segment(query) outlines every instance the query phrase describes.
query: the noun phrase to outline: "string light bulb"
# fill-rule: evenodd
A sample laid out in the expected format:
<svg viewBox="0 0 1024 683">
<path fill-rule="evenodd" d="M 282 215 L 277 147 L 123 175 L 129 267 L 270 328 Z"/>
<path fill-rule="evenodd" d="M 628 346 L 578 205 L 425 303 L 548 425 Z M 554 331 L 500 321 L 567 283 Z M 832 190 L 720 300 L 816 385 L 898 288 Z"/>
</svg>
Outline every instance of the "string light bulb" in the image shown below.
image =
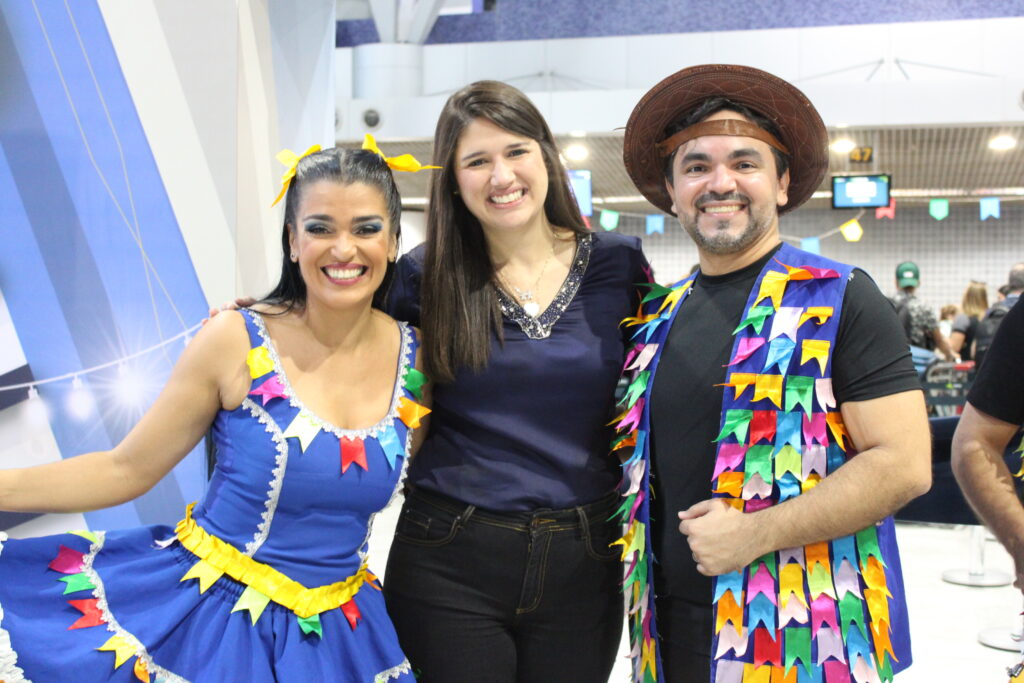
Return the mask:
<svg viewBox="0 0 1024 683">
<path fill-rule="evenodd" d="M 86 389 L 79 375 L 76 375 L 72 380 L 71 389 L 66 398 L 66 407 L 69 414 L 72 418 L 78 421 L 86 421 L 92 412 L 94 404 L 92 393 Z"/>
<path fill-rule="evenodd" d="M 127 407 L 135 408 L 141 405 L 145 397 L 145 388 L 142 379 L 138 374 L 128 367 L 126 363 L 121 363 L 118 367 L 118 372 L 119 376 L 116 382 L 114 389 L 119 401 Z"/>
<path fill-rule="evenodd" d="M 40 398 L 38 389 L 33 385 L 28 387 L 25 409 L 25 415 L 26 423 L 36 429 L 42 429 L 48 426 L 49 422 L 49 411 L 45 402 Z"/>
</svg>

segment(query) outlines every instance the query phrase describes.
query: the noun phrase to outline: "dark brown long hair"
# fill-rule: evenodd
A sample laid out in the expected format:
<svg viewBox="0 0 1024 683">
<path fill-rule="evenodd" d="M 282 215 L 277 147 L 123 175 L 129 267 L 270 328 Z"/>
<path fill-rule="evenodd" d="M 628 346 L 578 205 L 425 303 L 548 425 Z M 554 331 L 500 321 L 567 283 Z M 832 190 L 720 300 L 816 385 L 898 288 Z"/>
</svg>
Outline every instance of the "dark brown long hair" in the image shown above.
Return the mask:
<svg viewBox="0 0 1024 683">
<path fill-rule="evenodd" d="M 496 335 L 501 339 L 501 315 L 493 285 L 494 271 L 481 224 L 457 194 L 455 153 L 461 134 L 474 119 L 483 119 L 511 133 L 532 139 L 539 144 L 549 179 L 544 205 L 545 214 L 550 224 L 581 234 L 587 231 L 571 189 L 552 134 L 541 114 L 525 94 L 510 85 L 496 81 L 478 81 L 459 90 L 448 99 L 439 117 L 434 138 L 433 163 L 442 167 L 432 175 L 421 295 L 424 360 L 428 375 L 436 382 L 451 382 L 459 368 L 479 370 L 487 366 L 491 340 Z"/>
</svg>

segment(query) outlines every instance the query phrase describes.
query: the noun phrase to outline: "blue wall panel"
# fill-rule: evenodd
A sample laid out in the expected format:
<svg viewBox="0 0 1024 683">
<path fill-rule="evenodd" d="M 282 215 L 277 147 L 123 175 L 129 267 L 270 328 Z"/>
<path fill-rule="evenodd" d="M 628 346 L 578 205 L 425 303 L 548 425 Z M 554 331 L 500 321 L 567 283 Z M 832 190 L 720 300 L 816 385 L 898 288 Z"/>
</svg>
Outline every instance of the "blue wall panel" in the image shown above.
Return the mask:
<svg viewBox="0 0 1024 683">
<path fill-rule="evenodd" d="M 37 380 L 115 361 L 154 346 L 192 326 L 205 314 L 205 301 L 96 2 L 67 3 L 0 3 L 0 205 L 6 244 L 0 255 L 0 282 L 27 359 Z M 40 394 L 51 409 L 51 427 L 63 456 L 110 447 L 124 436 L 144 406 L 125 408 L 112 395 L 121 375 L 115 367 L 82 378 L 98 401 L 92 417 L 80 422 L 65 409 L 70 381 L 41 387 Z M 204 485 L 201 449 L 195 449 L 172 474 L 135 503 L 86 515 L 91 528 L 116 528 L 141 523 L 172 523 L 181 516 L 184 503 L 201 495 Z M 124 365 L 147 378 L 147 404 L 165 380 L 183 345 L 173 342 Z"/>
</svg>

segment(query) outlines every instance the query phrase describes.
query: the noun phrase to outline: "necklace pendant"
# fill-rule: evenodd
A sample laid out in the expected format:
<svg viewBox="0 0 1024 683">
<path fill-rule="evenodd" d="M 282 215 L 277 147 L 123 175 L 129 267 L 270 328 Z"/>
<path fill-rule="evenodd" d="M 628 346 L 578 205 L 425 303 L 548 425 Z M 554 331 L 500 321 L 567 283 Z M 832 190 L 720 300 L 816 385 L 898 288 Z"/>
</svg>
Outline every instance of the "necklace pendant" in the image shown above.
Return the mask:
<svg viewBox="0 0 1024 683">
<path fill-rule="evenodd" d="M 522 307 L 525 313 L 529 316 L 535 318 L 539 315 L 540 311 L 540 305 L 535 301 L 530 300 L 522 303 Z"/>
</svg>

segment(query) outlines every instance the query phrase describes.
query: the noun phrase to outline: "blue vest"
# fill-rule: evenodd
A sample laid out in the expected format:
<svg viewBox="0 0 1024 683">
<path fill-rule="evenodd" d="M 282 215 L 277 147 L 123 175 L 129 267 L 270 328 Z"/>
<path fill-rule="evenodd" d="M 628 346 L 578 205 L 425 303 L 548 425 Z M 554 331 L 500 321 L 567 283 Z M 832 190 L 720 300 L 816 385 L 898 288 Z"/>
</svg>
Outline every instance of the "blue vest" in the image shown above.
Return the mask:
<svg viewBox="0 0 1024 683">
<path fill-rule="evenodd" d="M 807 491 L 855 454 L 832 393 L 832 360 L 845 290 L 852 267 L 784 245 L 759 273 L 736 331 L 726 378 L 711 495 L 727 499 L 735 507 L 748 513 L 763 509 Z M 846 683 L 887 680 L 911 663 L 905 599 L 892 519 L 831 541 L 769 553 L 742 570 L 714 578 L 714 632 L 711 681 L 725 683 L 755 681 Z M 625 584 L 630 600 L 630 630 L 635 680 L 655 683 L 660 668 L 652 586 L 649 516 L 649 399 L 663 344 L 692 283 L 692 277 L 669 288 L 653 285 L 637 316 L 624 322 L 636 329 L 625 367 L 631 378 L 612 448 L 624 461 L 625 500 L 620 511 L 627 530 L 620 542 L 628 568 Z"/>
</svg>

